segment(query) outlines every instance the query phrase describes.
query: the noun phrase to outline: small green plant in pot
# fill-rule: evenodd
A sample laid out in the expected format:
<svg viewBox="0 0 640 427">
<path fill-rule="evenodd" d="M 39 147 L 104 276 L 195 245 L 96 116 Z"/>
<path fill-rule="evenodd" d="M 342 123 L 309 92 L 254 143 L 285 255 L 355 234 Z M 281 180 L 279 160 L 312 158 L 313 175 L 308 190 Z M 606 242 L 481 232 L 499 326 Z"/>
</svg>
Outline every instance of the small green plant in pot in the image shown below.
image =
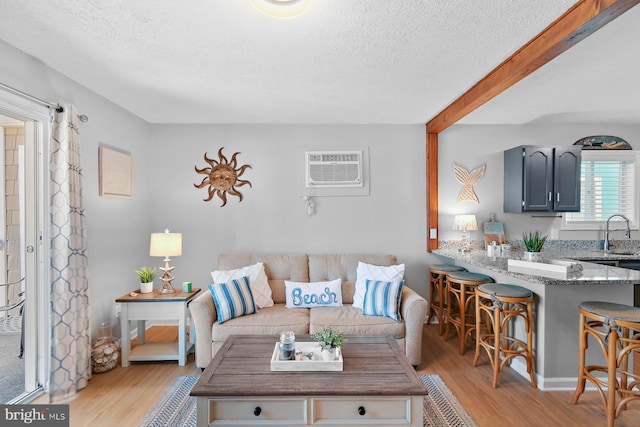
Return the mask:
<svg viewBox="0 0 640 427">
<path fill-rule="evenodd" d="M 313 334 L 313 339 L 316 340 L 322 349 L 321 354 L 324 360 L 335 360 L 337 357 L 337 349 L 341 347 L 347 340 L 344 336 L 342 332 L 336 331 L 331 328 L 331 326 L 325 326 L 322 331 Z"/>
<path fill-rule="evenodd" d="M 526 249 L 525 254 L 525 260 L 532 261 L 540 261 L 541 259 L 540 254 L 539 254 L 548 236 L 542 234 L 538 231 L 534 231 L 532 232 L 527 232 L 523 233 L 523 243 Z"/>
<path fill-rule="evenodd" d="M 153 281 L 155 276 L 156 270 L 155 268 L 142 267 L 135 271 L 140 281 L 141 285 L 140 292 L 143 293 L 149 293 L 153 291 Z"/>
</svg>

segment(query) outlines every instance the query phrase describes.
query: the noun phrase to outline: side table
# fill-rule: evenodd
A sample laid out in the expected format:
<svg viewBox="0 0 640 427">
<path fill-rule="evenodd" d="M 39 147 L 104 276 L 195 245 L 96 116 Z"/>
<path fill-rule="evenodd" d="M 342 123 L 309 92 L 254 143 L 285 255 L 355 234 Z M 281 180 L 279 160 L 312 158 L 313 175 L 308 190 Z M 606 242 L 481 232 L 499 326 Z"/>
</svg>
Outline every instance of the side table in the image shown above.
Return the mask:
<svg viewBox="0 0 640 427">
<path fill-rule="evenodd" d="M 195 344 L 195 331 L 192 326 L 189 335 L 189 339 L 187 343 L 187 320 L 189 319 L 188 304 L 200 292 L 200 288 L 194 288 L 192 292 L 187 292 L 177 289 L 171 294 L 161 294 L 156 291 L 151 293 L 143 294 L 138 291 L 133 295 L 128 293 L 117 298 L 116 303 L 121 303 L 121 363 L 122 367 L 128 367 L 131 361 L 177 360 L 180 366 L 185 366 L 188 353 Z M 145 343 L 145 325 L 147 320 L 178 320 L 178 343 Z M 131 350 L 130 327 L 130 321 L 137 321 L 138 341 L 136 347 Z"/>
</svg>

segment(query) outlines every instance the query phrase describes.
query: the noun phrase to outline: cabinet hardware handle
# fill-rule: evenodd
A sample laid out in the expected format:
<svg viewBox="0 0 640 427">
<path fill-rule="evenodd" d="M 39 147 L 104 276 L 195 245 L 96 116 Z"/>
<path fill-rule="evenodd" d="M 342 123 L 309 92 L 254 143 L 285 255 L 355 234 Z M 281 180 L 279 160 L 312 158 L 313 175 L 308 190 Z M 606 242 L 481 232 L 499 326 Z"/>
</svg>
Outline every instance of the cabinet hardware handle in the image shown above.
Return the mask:
<svg viewBox="0 0 640 427">
<path fill-rule="evenodd" d="M 261 411 L 261 406 L 260 408 L 259 406 L 254 409 L 253 414 L 256 416 L 260 416 L 262 409 Z"/>
<path fill-rule="evenodd" d="M 551 202 L 552 200 L 552 192 L 549 192 L 548 195 L 548 201 Z"/>
<path fill-rule="evenodd" d="M 560 193 L 558 192 L 556 196 L 557 202 L 560 202 Z"/>
<path fill-rule="evenodd" d="M 359 415 L 364 416 L 366 413 L 366 411 L 364 407 L 362 406 L 361 405 L 358 409 L 358 411 Z"/>
</svg>

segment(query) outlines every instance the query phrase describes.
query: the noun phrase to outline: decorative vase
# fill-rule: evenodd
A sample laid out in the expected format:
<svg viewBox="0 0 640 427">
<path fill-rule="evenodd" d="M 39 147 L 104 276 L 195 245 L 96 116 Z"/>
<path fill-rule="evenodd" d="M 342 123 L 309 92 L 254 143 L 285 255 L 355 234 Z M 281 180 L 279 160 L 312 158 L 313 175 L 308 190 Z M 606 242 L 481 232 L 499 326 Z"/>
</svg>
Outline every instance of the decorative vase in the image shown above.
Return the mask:
<svg viewBox="0 0 640 427">
<path fill-rule="evenodd" d="M 524 251 L 524 255 L 523 258 L 525 261 L 536 262 L 541 262 L 542 260 L 542 254 L 539 252 L 534 252 Z"/>
<path fill-rule="evenodd" d="M 337 360 L 338 356 L 338 349 L 336 348 L 332 348 L 328 349 L 322 349 L 321 352 L 322 359 L 325 361 L 332 361 Z"/>
<path fill-rule="evenodd" d="M 141 283 L 140 288 L 140 292 L 144 294 L 145 293 L 151 293 L 153 290 L 153 282 L 149 282 L 147 283 Z"/>
</svg>

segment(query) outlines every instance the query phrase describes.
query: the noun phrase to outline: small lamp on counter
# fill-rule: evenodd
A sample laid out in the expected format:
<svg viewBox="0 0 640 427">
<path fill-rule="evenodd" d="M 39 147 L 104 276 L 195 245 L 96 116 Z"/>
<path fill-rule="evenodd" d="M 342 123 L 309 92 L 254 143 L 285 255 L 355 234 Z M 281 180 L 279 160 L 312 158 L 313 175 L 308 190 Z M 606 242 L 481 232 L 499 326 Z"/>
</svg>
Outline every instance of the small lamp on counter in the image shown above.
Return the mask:
<svg viewBox="0 0 640 427">
<path fill-rule="evenodd" d="M 150 256 L 155 256 L 164 257 L 164 266 L 159 268 L 163 273 L 161 278 L 162 282 L 162 287 L 158 292 L 162 294 L 169 294 L 175 292 L 171 282 L 174 278 L 171 272 L 175 267 L 170 265 L 170 256 L 182 256 L 182 233 L 170 233 L 168 229 L 165 229 L 164 233 L 152 233 L 150 243 Z"/>
<path fill-rule="evenodd" d="M 462 230 L 462 248 L 458 251 L 464 252 L 468 252 L 471 250 L 469 245 L 468 232 L 478 230 L 477 222 L 475 215 L 456 215 L 454 218 L 454 225 L 453 229 L 458 231 Z"/>
</svg>

